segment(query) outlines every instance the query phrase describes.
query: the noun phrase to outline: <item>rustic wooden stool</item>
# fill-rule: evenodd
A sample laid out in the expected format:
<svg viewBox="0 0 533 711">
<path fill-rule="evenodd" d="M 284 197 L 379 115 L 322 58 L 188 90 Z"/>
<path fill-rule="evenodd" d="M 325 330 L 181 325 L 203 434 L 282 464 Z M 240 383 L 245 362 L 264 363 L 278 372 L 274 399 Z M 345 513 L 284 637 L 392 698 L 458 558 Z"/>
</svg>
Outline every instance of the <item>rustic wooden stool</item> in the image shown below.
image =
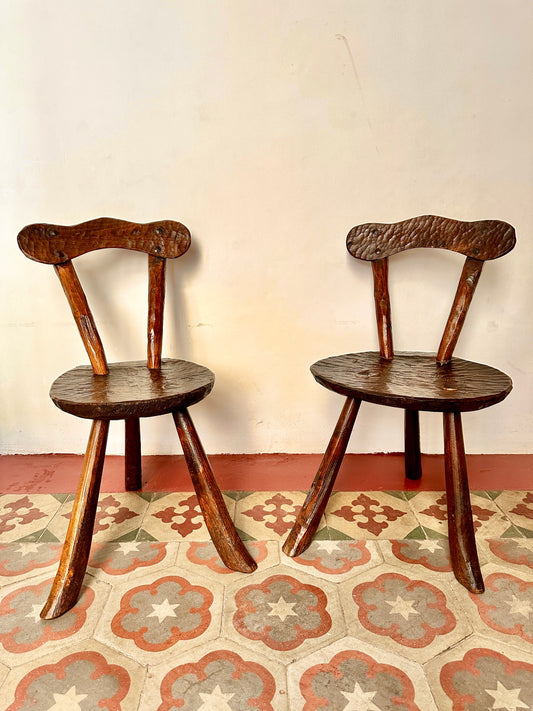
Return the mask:
<svg viewBox="0 0 533 711">
<path fill-rule="evenodd" d="M 91 364 L 77 367 L 58 377 L 51 387 L 50 396 L 59 408 L 76 416 L 93 420 L 79 485 L 58 571 L 47 602 L 40 616 L 46 620 L 61 615 L 76 603 L 85 573 L 90 549 L 110 420 L 124 419 L 126 435 L 125 478 L 126 489 L 132 491 L 142 488 L 139 418 L 172 413 L 186 461 L 206 524 L 215 546 L 226 566 L 239 572 L 252 572 L 256 565 L 238 536 L 187 408 L 207 396 L 214 385 L 214 374 L 206 368 L 188 361 L 161 358 L 162 344 L 166 259 L 182 256 L 190 247 L 190 232 L 181 223 L 170 221 L 137 224 L 109 218 L 101 218 L 73 226 L 35 224 L 25 227 L 18 236 L 19 246 L 26 256 L 36 261 L 54 265 L 68 300 Z M 121 248 L 148 253 L 149 285 L 148 308 L 148 361 L 107 363 L 103 347 L 84 293 L 71 260 L 88 252 L 105 248 Z"/>
<path fill-rule="evenodd" d="M 501 402 L 513 388 L 510 378 L 500 371 L 486 365 L 451 357 L 459 336 L 485 260 L 499 258 L 515 246 L 515 231 L 509 224 L 498 221 L 461 222 L 436 216 L 421 216 L 394 224 L 366 224 L 354 227 L 347 236 L 347 249 L 353 257 L 372 262 L 376 313 L 380 352 L 353 353 L 326 358 L 313 364 L 310 369 L 316 380 L 325 387 L 347 397 L 344 407 L 309 493 L 283 548 L 288 556 L 297 556 L 309 546 L 324 511 L 342 461 L 361 401 L 405 409 L 405 470 L 407 478 L 418 479 L 421 475 L 419 425 L 419 411 L 443 412 L 444 424 L 445 471 L 450 552 L 455 576 L 470 592 L 481 593 L 484 589 L 475 543 L 460 412 L 478 410 Z M 441 248 L 462 253 L 466 258 L 453 304 L 437 354 L 393 351 L 390 304 L 388 288 L 388 257 L 405 250 L 421 247 Z"/>
</svg>

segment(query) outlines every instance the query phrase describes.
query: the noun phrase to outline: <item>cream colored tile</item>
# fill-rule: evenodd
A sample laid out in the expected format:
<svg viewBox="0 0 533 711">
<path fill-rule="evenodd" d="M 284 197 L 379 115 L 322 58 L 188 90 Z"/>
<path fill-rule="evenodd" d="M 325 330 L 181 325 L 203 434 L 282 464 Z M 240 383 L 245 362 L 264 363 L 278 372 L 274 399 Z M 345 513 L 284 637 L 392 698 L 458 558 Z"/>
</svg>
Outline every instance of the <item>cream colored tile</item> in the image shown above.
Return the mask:
<svg viewBox="0 0 533 711">
<path fill-rule="evenodd" d="M 306 497 L 306 492 L 292 492 L 257 492 L 238 500 L 235 515 L 235 523 L 238 530 L 256 540 L 285 540 L 295 522 L 298 513 Z M 323 517 L 319 526 L 319 531 L 325 524 Z"/>
<path fill-rule="evenodd" d="M 142 525 L 143 530 L 155 539 L 161 541 L 209 541 L 210 537 L 196 495 L 190 492 L 183 493 L 172 493 L 159 498 L 151 503 L 146 512 Z M 235 511 L 235 500 L 223 494 L 223 498 L 231 518 Z"/>
<path fill-rule="evenodd" d="M 308 574 L 334 582 L 339 582 L 378 565 L 382 564 L 382 557 L 375 541 L 361 540 L 357 541 L 343 540 L 314 540 L 303 554 L 294 558 L 282 554 L 282 563 L 297 570 L 304 570 Z"/>
<path fill-rule="evenodd" d="M 225 584 L 235 580 L 241 580 L 244 584 L 247 578 L 245 574 L 231 570 L 225 566 L 211 541 L 195 541 L 188 543 L 180 543 L 177 565 L 184 570 L 196 571 L 205 577 Z M 248 541 L 244 544 L 257 564 L 259 571 L 280 564 L 279 542 L 275 541 Z"/>
<path fill-rule="evenodd" d="M 42 530 L 48 525 L 61 506 L 61 502 L 52 495 L 44 494 L 8 494 L 0 496 L 0 541 L 5 543 L 22 539 Z"/>
<path fill-rule="evenodd" d="M 336 492 L 331 497 L 326 508 L 325 516 L 328 527 L 339 531 L 356 540 L 381 538 L 388 539 L 395 539 L 404 538 L 418 527 L 418 523 L 406 500 L 386 492 Z"/>
</svg>

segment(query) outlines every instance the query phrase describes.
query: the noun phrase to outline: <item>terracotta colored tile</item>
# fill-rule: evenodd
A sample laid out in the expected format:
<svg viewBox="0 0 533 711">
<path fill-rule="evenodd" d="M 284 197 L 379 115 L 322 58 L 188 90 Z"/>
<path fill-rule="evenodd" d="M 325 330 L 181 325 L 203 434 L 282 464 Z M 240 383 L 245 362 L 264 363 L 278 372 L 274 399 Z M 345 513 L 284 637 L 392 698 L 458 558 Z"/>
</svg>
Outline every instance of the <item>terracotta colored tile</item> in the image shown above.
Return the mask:
<svg viewBox="0 0 533 711">
<path fill-rule="evenodd" d="M 518 539 L 490 539 L 482 543 L 488 551 L 490 561 L 509 568 L 521 569 L 523 567 L 530 571 L 533 571 L 533 540 L 520 538 Z"/>
<path fill-rule="evenodd" d="M 143 530 L 152 536 L 155 540 L 164 541 L 186 540 L 191 541 L 209 541 L 210 537 L 196 495 L 189 492 L 179 492 L 160 497 L 152 501 L 146 511 L 142 526 Z M 235 500 L 223 495 L 229 514 L 233 517 L 235 506 Z"/>
<path fill-rule="evenodd" d="M 196 541 L 180 544 L 177 564 L 181 569 L 195 571 L 207 578 L 211 578 L 224 584 L 237 579 L 244 582 L 247 576 L 229 569 L 225 566 L 211 541 Z M 279 544 L 275 541 L 249 541 L 244 544 L 258 565 L 259 570 L 278 565 L 280 561 Z"/>
<path fill-rule="evenodd" d="M 237 529 L 257 540 L 276 540 L 283 541 L 289 533 L 295 521 L 297 515 L 306 497 L 305 492 L 256 492 L 244 498 L 240 498 L 236 505 L 235 522 Z M 321 520 L 320 528 L 325 525 L 325 521 Z"/>
<path fill-rule="evenodd" d="M 45 528 L 61 506 L 61 502 L 51 495 L 45 494 L 8 494 L 0 496 L 0 542 L 8 542 L 19 540 Z"/>
<path fill-rule="evenodd" d="M 417 528 L 418 522 L 405 499 L 386 492 L 368 492 L 364 493 L 338 492 L 332 495 L 328 503 L 325 514 L 327 526 L 339 530 L 355 539 L 402 538 Z"/>
<path fill-rule="evenodd" d="M 281 561 L 285 564 L 298 570 L 303 570 L 309 574 L 334 582 L 338 582 L 382 563 L 382 557 L 379 552 L 376 542 L 362 540 L 358 541 L 330 540 L 314 540 L 303 554 L 294 558 L 283 555 Z"/>
<path fill-rule="evenodd" d="M 88 565 L 88 569 L 94 577 L 110 581 L 120 578 L 121 580 L 129 578 L 143 571 L 158 572 L 175 564 L 178 550 L 178 543 L 172 542 L 167 543 L 161 542 L 139 541 L 134 540 L 111 543 L 94 543 L 92 547 Z"/>
<path fill-rule="evenodd" d="M 504 491 L 495 498 L 495 503 L 521 532 L 528 537 L 533 537 L 533 492 L 519 491 Z"/>
<path fill-rule="evenodd" d="M 49 543 L 13 542 L 0 544 L 0 587 L 10 584 L 18 580 L 28 580 L 37 575 L 42 575 L 44 570 L 54 570 L 57 566 L 63 545 L 56 543 Z"/>
</svg>

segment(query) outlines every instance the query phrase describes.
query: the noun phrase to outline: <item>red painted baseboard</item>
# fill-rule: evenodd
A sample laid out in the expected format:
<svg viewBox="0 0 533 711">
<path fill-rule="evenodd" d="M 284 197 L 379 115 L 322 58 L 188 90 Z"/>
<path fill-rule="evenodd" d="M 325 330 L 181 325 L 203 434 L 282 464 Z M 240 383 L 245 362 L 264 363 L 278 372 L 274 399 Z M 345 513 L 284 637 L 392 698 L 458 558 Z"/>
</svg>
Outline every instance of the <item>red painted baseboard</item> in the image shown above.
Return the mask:
<svg viewBox="0 0 533 711">
<path fill-rule="evenodd" d="M 321 460 L 320 454 L 251 454 L 245 455 L 226 454 L 209 456 L 221 490 L 274 491 L 308 490 Z M 403 474 L 403 454 L 346 454 L 335 486 L 335 490 L 354 491 L 403 490 L 444 490 L 444 467 L 442 455 L 423 455 L 423 476 L 418 482 L 408 481 Z M 0 456 L 0 493 L 75 493 L 82 462 L 82 455 L 58 454 Z M 533 455 L 467 455 L 470 486 L 472 490 L 533 490 Z M 143 490 L 148 492 L 193 491 L 183 456 L 143 456 Z M 107 456 L 105 463 L 102 484 L 102 492 L 124 492 L 124 459 L 120 456 Z"/>
</svg>

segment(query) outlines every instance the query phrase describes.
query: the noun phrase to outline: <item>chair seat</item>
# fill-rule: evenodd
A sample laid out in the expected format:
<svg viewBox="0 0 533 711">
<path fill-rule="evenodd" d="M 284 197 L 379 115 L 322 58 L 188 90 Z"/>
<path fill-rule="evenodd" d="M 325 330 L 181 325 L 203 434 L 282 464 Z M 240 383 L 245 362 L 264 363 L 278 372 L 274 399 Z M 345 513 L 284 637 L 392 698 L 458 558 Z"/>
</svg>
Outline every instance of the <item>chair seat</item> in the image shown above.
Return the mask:
<svg viewBox="0 0 533 711">
<path fill-rule="evenodd" d="M 408 409 L 444 412 L 470 411 L 482 409 L 503 400 L 512 388 L 512 380 L 501 371 L 483 364 L 456 358 L 443 365 L 437 364 L 435 354 L 412 352 L 399 352 L 390 360 L 383 359 L 378 352 L 365 352 L 334 356 L 318 361 L 311 366 L 311 371 L 317 382 L 329 389 L 341 394 L 373 403 Z"/>
<path fill-rule="evenodd" d="M 187 361 L 163 358 L 160 370 L 149 370 L 146 361 L 133 361 L 108 364 L 109 373 L 105 375 L 95 375 L 90 366 L 79 366 L 64 373 L 55 380 L 50 389 L 50 396 L 57 407 L 78 417 L 92 419 L 124 419 L 132 417 L 147 417 L 164 414 L 187 407 L 203 399 L 212 389 L 214 382 L 214 374 L 208 369 L 200 365 Z"/>
</svg>

